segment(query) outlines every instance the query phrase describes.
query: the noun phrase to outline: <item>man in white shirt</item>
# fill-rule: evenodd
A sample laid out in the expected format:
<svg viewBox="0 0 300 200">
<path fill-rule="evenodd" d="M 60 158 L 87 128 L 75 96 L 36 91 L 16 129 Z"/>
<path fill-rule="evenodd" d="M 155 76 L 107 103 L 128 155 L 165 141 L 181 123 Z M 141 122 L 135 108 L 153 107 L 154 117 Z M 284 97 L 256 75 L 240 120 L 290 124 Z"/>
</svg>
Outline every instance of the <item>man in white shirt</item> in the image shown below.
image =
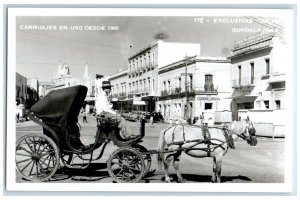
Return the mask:
<svg viewBox="0 0 300 200">
<path fill-rule="evenodd" d="M 112 104 L 109 101 L 109 94 L 111 90 L 111 85 L 109 81 L 103 81 L 102 84 L 102 90 L 100 93 L 97 97 L 96 102 L 96 111 L 97 115 L 103 115 L 106 117 L 110 117 L 117 118 L 118 122 L 119 120 L 119 124 L 118 126 L 120 130 L 120 136 L 124 139 L 131 139 L 136 137 L 138 136 L 133 135 L 132 131 L 126 123 L 126 120 L 115 112 L 112 108 Z"/>
</svg>

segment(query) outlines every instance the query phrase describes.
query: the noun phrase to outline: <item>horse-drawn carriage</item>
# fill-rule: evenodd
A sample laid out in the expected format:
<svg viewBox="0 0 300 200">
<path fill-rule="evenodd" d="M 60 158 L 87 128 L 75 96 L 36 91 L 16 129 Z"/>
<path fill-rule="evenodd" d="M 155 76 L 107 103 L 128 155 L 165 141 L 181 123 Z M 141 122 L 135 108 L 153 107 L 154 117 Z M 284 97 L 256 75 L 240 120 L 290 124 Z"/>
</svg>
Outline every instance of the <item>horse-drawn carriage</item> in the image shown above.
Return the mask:
<svg viewBox="0 0 300 200">
<path fill-rule="evenodd" d="M 148 150 L 139 144 L 141 140 L 145 135 L 145 120 L 141 119 L 140 132 L 140 136 L 127 140 L 122 138 L 119 133 L 118 122 L 117 118 L 100 116 L 96 118 L 97 122 L 97 129 L 94 143 L 87 146 L 83 145 L 80 139 L 80 126 L 78 126 L 78 116 L 82 105 L 86 96 L 87 90 L 86 86 L 76 86 L 68 88 L 52 91 L 33 106 L 27 113 L 28 117 L 43 128 L 43 133 L 39 134 L 33 133 L 28 134 L 22 137 L 17 141 L 16 148 L 16 170 L 26 179 L 44 181 L 49 180 L 55 173 L 60 166 L 65 166 L 69 168 L 83 169 L 88 168 L 91 162 L 101 158 L 107 144 L 112 141 L 119 148 L 112 152 L 107 162 L 108 171 L 110 175 L 115 182 L 127 183 L 138 182 L 147 174 L 151 166 L 151 154 L 158 154 L 158 164 L 163 162 L 165 173 L 165 180 L 169 181 L 168 169 L 169 165 L 172 161 L 178 176 L 178 180 L 182 181 L 182 177 L 178 171 L 178 167 L 181 151 L 193 157 L 213 157 L 214 164 L 212 181 L 220 182 L 221 166 L 223 156 L 225 155 L 231 143 L 239 138 L 243 138 L 251 145 L 256 145 L 255 130 L 251 122 L 233 122 L 227 127 L 215 127 L 195 126 L 180 124 L 172 126 L 167 129 L 162 131 L 159 138 L 157 150 Z M 97 156 L 93 156 L 94 151 L 101 148 L 100 152 Z M 78 164 L 75 160 L 82 160 L 82 164 Z M 168 153 L 165 159 L 163 153 Z"/>
<path fill-rule="evenodd" d="M 149 171 L 151 164 L 151 157 L 146 148 L 138 144 L 145 135 L 145 122 L 141 120 L 140 133 L 139 137 L 127 140 L 120 137 L 118 126 L 118 122 L 116 118 L 106 118 L 102 116 L 97 117 L 97 129 L 94 143 L 87 146 L 83 145 L 80 139 L 80 127 L 78 124 L 78 117 L 82 105 L 86 96 L 87 90 L 86 86 L 76 86 L 52 91 L 33 106 L 27 113 L 28 117 L 43 128 L 43 134 L 31 133 L 24 136 L 19 139 L 16 144 L 16 169 L 26 180 L 34 180 L 45 181 L 50 179 L 61 165 L 69 168 L 84 169 L 88 167 L 91 162 L 101 158 L 107 144 L 111 141 L 119 148 L 111 154 L 107 164 L 109 173 L 115 182 L 138 182 Z M 94 150 L 101 149 L 97 157 L 93 156 Z M 74 160 L 83 160 L 80 165 Z"/>
</svg>

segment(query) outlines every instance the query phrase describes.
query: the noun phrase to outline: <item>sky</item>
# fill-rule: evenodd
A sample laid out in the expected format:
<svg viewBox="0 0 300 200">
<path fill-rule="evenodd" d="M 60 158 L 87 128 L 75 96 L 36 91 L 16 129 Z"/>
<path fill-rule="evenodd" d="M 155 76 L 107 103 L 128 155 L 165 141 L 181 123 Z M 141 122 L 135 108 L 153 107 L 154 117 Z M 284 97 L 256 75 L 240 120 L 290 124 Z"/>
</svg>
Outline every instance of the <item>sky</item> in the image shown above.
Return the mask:
<svg viewBox="0 0 300 200">
<path fill-rule="evenodd" d="M 267 23 L 249 22 L 250 17 L 207 17 L 203 16 L 197 17 L 179 16 L 181 17 L 161 16 L 150 17 L 112 16 L 108 17 L 102 16 L 66 16 L 62 17 L 52 16 L 17 17 L 16 32 L 16 71 L 27 78 L 37 78 L 41 81 L 50 81 L 56 77 L 59 63 L 68 63 L 72 77 L 78 79 L 82 78 L 84 72 L 85 64 L 88 64 L 90 77 L 95 77 L 95 74 L 111 75 L 121 70 L 127 69 L 127 61 L 129 56 L 156 40 L 158 35 L 163 36 L 164 42 L 174 42 L 201 43 L 201 56 L 228 56 L 236 41 L 258 32 L 259 30 L 268 29 Z M 237 19 L 241 21 L 232 21 Z"/>
</svg>

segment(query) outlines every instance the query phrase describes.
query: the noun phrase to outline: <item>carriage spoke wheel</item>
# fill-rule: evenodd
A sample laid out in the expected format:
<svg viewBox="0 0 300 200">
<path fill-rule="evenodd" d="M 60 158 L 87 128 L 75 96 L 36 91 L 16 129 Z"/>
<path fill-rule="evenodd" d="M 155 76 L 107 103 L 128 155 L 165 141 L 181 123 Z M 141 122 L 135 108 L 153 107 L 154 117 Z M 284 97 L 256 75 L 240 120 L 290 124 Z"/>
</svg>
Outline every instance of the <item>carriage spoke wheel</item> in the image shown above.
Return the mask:
<svg viewBox="0 0 300 200">
<path fill-rule="evenodd" d="M 148 175 L 147 174 L 149 171 L 151 167 L 151 161 L 152 163 L 151 154 L 149 153 L 144 154 L 142 155 L 144 160 L 145 168 L 144 175 Z M 133 145 L 132 147 L 136 149 L 140 152 L 147 152 L 147 150 L 144 146 L 137 144 Z"/>
<path fill-rule="evenodd" d="M 145 166 L 143 157 L 141 153 L 135 149 L 131 148 L 120 148 L 113 152 L 108 161 L 108 171 L 113 180 L 120 183 L 135 183 L 140 181 L 143 177 L 145 169 Z"/>
<path fill-rule="evenodd" d="M 45 181 L 50 179 L 55 173 L 59 165 L 59 151 L 57 146 L 52 139 L 44 135 L 33 134 L 29 134 L 22 137 L 17 141 L 16 148 L 16 157 L 15 155 L 16 163 L 16 170 L 20 173 L 22 177 L 28 180 L 32 180 Z"/>
</svg>

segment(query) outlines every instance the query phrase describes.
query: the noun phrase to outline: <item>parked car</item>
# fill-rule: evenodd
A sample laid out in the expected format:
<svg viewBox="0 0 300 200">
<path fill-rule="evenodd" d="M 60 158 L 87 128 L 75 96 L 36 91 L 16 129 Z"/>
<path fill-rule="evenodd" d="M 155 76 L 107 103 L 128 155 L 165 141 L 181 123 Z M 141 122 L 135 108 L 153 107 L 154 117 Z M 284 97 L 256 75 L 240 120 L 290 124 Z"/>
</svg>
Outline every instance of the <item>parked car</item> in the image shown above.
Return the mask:
<svg viewBox="0 0 300 200">
<path fill-rule="evenodd" d="M 145 113 L 145 118 L 147 122 L 150 122 L 151 115 L 153 118 L 153 122 L 163 122 L 164 120 L 164 119 L 161 113 L 159 112 L 154 112 L 150 113 L 149 112 Z"/>
<path fill-rule="evenodd" d="M 139 116 L 138 113 L 134 112 L 136 111 L 131 112 L 127 111 L 123 111 L 121 114 L 122 117 L 129 121 L 137 121 L 139 120 Z"/>
<path fill-rule="evenodd" d="M 126 119 L 127 118 L 129 117 L 130 113 L 130 112 L 126 110 L 121 112 L 121 116 Z"/>
<path fill-rule="evenodd" d="M 132 111 L 129 116 L 128 120 L 133 121 L 139 121 L 140 116 L 139 115 L 138 111 Z"/>
</svg>

